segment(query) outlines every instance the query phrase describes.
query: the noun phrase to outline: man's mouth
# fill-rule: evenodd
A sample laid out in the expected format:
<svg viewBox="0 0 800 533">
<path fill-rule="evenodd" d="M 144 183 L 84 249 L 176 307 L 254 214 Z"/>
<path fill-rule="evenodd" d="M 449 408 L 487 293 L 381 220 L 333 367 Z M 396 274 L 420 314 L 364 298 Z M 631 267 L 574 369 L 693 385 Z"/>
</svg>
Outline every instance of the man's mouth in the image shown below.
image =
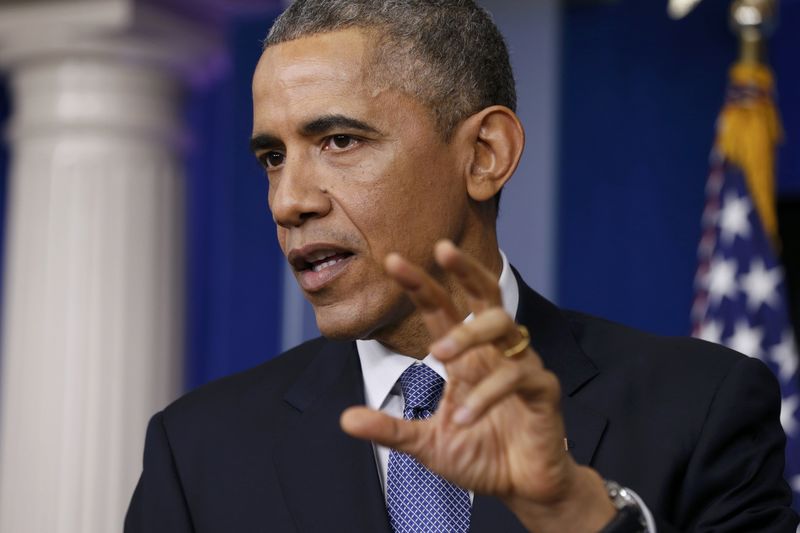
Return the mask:
<svg viewBox="0 0 800 533">
<path fill-rule="evenodd" d="M 319 290 L 343 273 L 356 255 L 352 252 L 335 247 L 312 245 L 297 249 L 293 249 L 288 256 L 288 260 L 296 272 L 298 281 L 305 291 L 312 292 Z"/>
<path fill-rule="evenodd" d="M 306 268 L 316 273 L 333 266 L 339 262 L 353 255 L 352 253 L 342 253 L 336 252 L 332 253 L 326 252 L 320 252 L 308 262 Z"/>
</svg>

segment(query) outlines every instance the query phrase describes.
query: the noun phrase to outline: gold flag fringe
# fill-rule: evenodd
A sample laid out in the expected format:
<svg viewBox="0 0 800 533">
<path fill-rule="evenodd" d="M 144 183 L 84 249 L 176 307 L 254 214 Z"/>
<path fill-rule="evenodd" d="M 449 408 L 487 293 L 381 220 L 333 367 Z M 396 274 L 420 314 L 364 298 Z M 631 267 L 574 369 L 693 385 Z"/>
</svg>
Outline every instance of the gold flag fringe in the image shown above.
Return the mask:
<svg viewBox="0 0 800 533">
<path fill-rule="evenodd" d="M 730 69 L 730 89 L 734 96 L 728 98 L 718 119 L 715 151 L 727 161 L 737 166 L 742 170 L 764 228 L 774 244 L 778 244 L 778 230 L 775 197 L 776 146 L 782 139 L 783 131 L 773 98 L 774 78 L 769 68 L 761 64 L 749 63 L 738 63 Z"/>
</svg>

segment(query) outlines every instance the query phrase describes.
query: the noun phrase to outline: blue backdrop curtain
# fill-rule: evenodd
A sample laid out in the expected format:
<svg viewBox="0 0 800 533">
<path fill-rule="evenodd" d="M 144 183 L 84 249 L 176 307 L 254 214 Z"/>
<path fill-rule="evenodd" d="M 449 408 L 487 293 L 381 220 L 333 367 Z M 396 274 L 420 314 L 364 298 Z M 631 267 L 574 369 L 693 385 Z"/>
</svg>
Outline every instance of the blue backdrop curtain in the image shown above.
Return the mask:
<svg viewBox="0 0 800 533">
<path fill-rule="evenodd" d="M 561 304 L 663 334 L 685 335 L 691 330 L 689 317 L 708 165 L 716 118 L 724 98 L 728 70 L 737 56 L 738 44 L 728 25 L 729 0 L 705 0 L 681 22 L 668 19 L 665 2 L 622 1 L 596 6 L 569 4 L 564 8 L 563 28 L 559 202 L 558 296 Z M 778 81 L 779 101 L 788 139 L 781 153 L 779 189 L 783 197 L 800 193 L 800 73 L 795 52 L 800 48 L 800 1 L 783 0 L 779 30 L 770 45 L 772 62 Z M 784 227 L 799 240 L 798 228 Z"/>
<path fill-rule="evenodd" d="M 190 389 L 208 381 L 255 365 L 279 354 L 281 325 L 283 257 L 277 244 L 274 225 L 268 210 L 266 177 L 249 151 L 249 141 L 252 131 L 251 78 L 261 52 L 261 42 L 278 12 L 237 18 L 230 22 L 227 40 L 231 53 L 231 60 L 227 74 L 219 83 L 193 95 L 188 108 L 188 119 L 193 137 L 188 159 L 187 200 L 187 222 L 188 250 L 186 387 Z"/>
<path fill-rule="evenodd" d="M 781 0 L 780 5 L 780 27 L 770 42 L 770 60 L 776 72 L 777 90 L 781 114 L 784 123 L 785 141 L 779 152 L 778 181 L 779 195 L 784 198 L 800 198 L 800 68 L 798 68 L 798 52 L 800 48 L 800 0 Z M 794 234 L 800 241 L 800 235 Z"/>
</svg>

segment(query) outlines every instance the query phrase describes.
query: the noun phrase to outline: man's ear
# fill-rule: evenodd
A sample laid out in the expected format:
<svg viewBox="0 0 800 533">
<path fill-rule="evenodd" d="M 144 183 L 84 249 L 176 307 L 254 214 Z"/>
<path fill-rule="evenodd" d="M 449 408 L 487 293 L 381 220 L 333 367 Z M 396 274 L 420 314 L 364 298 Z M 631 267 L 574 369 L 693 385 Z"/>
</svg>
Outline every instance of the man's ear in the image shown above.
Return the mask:
<svg viewBox="0 0 800 533">
<path fill-rule="evenodd" d="M 496 105 L 484 109 L 466 119 L 460 126 L 457 135 L 460 141 L 471 145 L 471 157 L 468 161 L 465 175 L 468 194 L 475 201 L 486 201 L 494 197 L 511 177 L 517 168 L 524 147 L 525 137 L 524 131 L 516 114 L 507 107 Z"/>
</svg>

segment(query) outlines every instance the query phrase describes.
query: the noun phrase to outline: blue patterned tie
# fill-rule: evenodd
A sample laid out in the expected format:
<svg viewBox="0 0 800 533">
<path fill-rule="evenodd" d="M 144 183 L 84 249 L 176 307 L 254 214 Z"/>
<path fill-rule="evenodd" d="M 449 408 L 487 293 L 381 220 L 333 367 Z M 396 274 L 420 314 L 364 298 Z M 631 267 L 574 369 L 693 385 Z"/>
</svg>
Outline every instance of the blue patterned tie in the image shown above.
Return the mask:
<svg viewBox="0 0 800 533">
<path fill-rule="evenodd" d="M 429 470 L 409 455 L 392 450 L 389 456 L 387 478 L 387 507 L 392 530 L 397 533 L 439 532 L 454 533 L 466 533 L 469 528 L 471 505 L 468 492 L 450 483 Z M 404 420 L 418 420 L 430 418 L 438 405 L 444 386 L 444 381 L 435 371 L 423 364 L 414 364 L 404 371 L 399 380 L 405 401 Z"/>
</svg>

